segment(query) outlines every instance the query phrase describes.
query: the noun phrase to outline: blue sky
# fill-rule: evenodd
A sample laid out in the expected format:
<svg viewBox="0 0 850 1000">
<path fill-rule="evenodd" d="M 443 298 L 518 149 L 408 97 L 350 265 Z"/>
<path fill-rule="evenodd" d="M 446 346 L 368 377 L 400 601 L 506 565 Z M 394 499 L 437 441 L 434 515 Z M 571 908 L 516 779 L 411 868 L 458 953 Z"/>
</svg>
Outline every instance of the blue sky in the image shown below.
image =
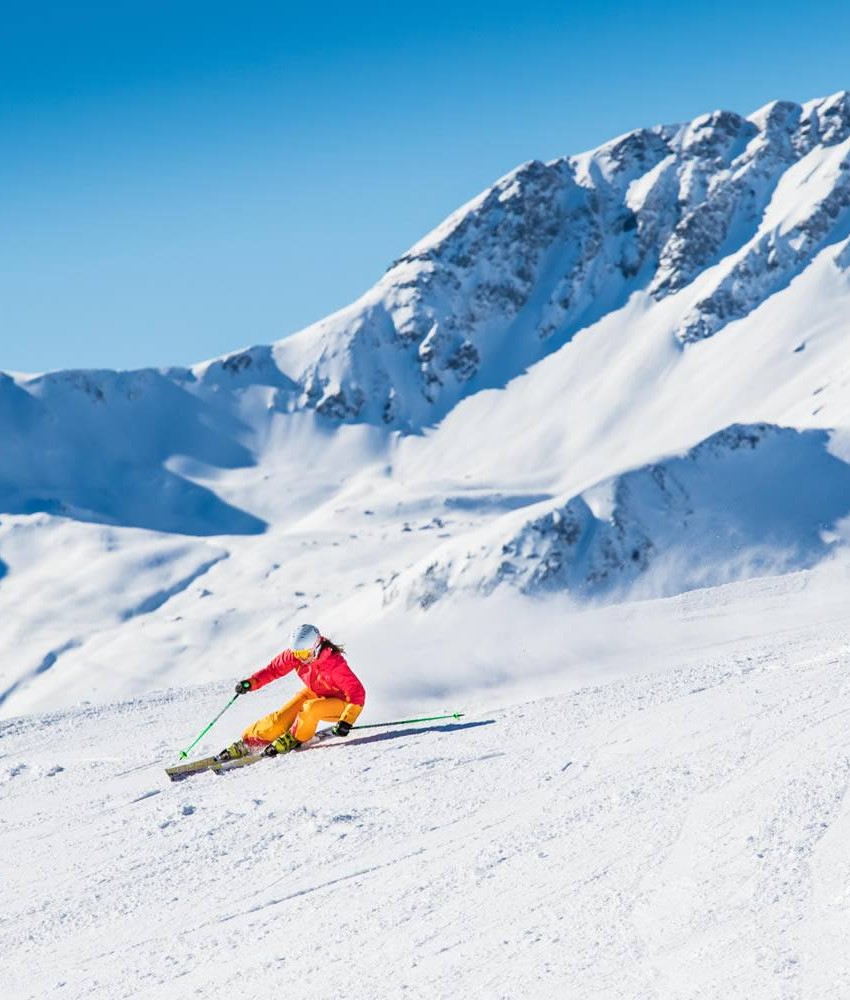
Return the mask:
<svg viewBox="0 0 850 1000">
<path fill-rule="evenodd" d="M 27 371 L 74 367 L 134 367 L 188 364 L 247 345 L 277 340 L 355 299 L 379 277 L 393 259 L 466 200 L 522 161 L 579 152 L 634 127 L 688 119 L 721 106 L 747 113 L 775 97 L 802 101 L 850 87 L 850 4 L 844 2 L 716 4 L 503 2 L 353 5 L 161 0 L 30 4 L 10 0 L 0 33 L 0 369 Z"/>
</svg>

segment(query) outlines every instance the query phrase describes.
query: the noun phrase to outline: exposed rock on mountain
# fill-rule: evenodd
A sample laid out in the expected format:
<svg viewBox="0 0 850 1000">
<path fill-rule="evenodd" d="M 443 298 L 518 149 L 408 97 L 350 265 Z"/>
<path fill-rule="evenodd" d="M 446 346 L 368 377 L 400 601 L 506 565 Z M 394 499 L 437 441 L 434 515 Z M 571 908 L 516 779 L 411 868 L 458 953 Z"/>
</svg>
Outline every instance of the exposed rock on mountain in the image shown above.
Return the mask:
<svg viewBox="0 0 850 1000">
<path fill-rule="evenodd" d="M 5 712 L 89 696 L 93 672 L 115 695 L 131 685 L 219 678 L 223 661 L 241 662 L 247 645 L 273 653 L 292 620 L 340 622 L 340 633 L 405 615 L 406 607 L 449 609 L 456 594 L 540 595 L 563 590 L 582 601 L 674 593 L 705 584 L 810 567 L 850 536 L 850 94 L 799 105 L 778 101 L 747 117 L 720 111 L 681 125 L 640 129 L 581 155 L 522 165 L 450 217 L 400 258 L 360 301 L 275 345 L 252 347 L 185 369 L 0 376 L 0 701 Z"/>
<path fill-rule="evenodd" d="M 677 294 L 682 301 L 675 336 L 683 345 L 706 338 L 753 310 L 802 271 L 821 248 L 850 234 L 850 93 L 802 105 L 776 101 L 747 118 L 724 110 L 703 116 L 689 124 L 638 130 L 588 153 L 543 164 L 535 160 L 518 168 L 451 217 L 402 257 L 362 301 L 279 346 L 279 362 L 301 387 L 300 402 L 339 420 L 365 420 L 413 430 L 440 419 L 464 395 L 484 387 L 499 386 L 568 340 L 574 333 L 619 306 L 634 292 L 645 290 L 658 301 Z"/>
<path fill-rule="evenodd" d="M 833 539 L 825 532 L 850 513 L 850 466 L 829 454 L 829 436 L 821 431 L 804 432 L 763 424 L 735 425 L 717 433 L 682 455 L 625 473 L 575 496 L 506 515 L 473 536 L 449 544 L 387 586 L 386 601 L 404 599 L 409 605 L 426 609 L 448 594 L 464 590 L 488 594 L 501 584 L 508 584 L 529 595 L 565 590 L 580 598 L 610 597 L 648 573 L 647 589 L 663 594 L 739 578 L 815 565 L 829 551 Z"/>
</svg>

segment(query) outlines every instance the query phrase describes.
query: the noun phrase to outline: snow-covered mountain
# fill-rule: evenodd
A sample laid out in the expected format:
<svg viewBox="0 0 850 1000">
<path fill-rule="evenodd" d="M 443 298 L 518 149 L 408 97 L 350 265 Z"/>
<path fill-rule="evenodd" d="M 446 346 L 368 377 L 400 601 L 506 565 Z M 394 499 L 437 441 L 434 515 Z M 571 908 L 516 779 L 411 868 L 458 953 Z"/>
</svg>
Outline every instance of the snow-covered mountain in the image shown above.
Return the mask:
<svg viewBox="0 0 850 1000">
<path fill-rule="evenodd" d="M 387 587 L 389 599 L 405 593 L 408 606 L 427 607 L 468 587 L 487 595 L 506 580 L 527 594 L 564 590 L 581 597 L 635 593 L 633 585 L 652 568 L 656 591 L 693 589 L 756 575 L 768 575 L 811 566 L 825 557 L 833 540 L 823 529 L 847 515 L 850 498 L 850 465 L 828 453 L 829 437 L 824 431 L 798 431 L 767 425 L 735 425 L 708 438 L 685 454 L 625 473 L 552 507 L 551 501 L 541 502 L 538 517 L 525 508 L 462 538 L 448 542 Z"/>
<path fill-rule="evenodd" d="M 356 303 L 294 336 L 185 369 L 0 375 L 0 712 L 79 699 L 133 694 L 155 676 L 161 681 L 212 680 L 247 648 L 273 652 L 294 615 L 326 619 L 353 635 L 370 658 L 380 658 L 374 638 L 389 618 L 498 590 L 533 595 L 564 589 L 578 599 L 668 594 L 737 577 L 806 568 L 834 553 L 848 531 L 850 446 L 850 92 L 800 105 L 777 101 L 747 117 L 719 111 L 683 125 L 643 128 L 581 155 L 524 164 L 459 210 L 411 249 Z M 91 684 L 91 664 L 108 665 Z"/>
<path fill-rule="evenodd" d="M 777 102 L 746 118 L 720 111 L 687 124 L 639 130 L 580 156 L 522 166 L 469 203 L 403 256 L 362 299 L 302 333 L 186 369 L 0 375 L 0 823 L 2 994 L 21 1000 L 165 1000 L 303 991 L 321 997 L 351 991 L 374 998 L 594 998 L 598 1000 L 843 999 L 850 995 L 847 742 L 850 564 L 850 93 L 800 105 Z M 288 680 L 235 700 L 232 684 L 279 652 L 293 623 L 310 619 L 341 642 L 368 692 L 363 724 L 462 710 L 460 723 L 378 728 L 232 773 L 168 785 L 162 769 L 232 700 L 194 750 L 213 753 L 292 693 Z"/>
<path fill-rule="evenodd" d="M 657 302 L 690 288 L 680 299 L 673 334 L 683 344 L 703 339 L 750 313 L 799 274 L 821 248 L 850 238 L 850 92 L 804 105 L 776 101 L 747 118 L 726 111 L 706 115 L 685 126 L 665 126 L 635 131 L 584 155 L 524 164 L 456 213 L 402 257 L 361 301 L 278 347 L 281 366 L 299 382 L 300 402 L 338 419 L 380 421 L 409 430 L 440 420 L 462 397 L 486 387 L 501 386 L 536 361 L 558 350 L 578 331 L 621 306 L 639 290 Z"/>
</svg>

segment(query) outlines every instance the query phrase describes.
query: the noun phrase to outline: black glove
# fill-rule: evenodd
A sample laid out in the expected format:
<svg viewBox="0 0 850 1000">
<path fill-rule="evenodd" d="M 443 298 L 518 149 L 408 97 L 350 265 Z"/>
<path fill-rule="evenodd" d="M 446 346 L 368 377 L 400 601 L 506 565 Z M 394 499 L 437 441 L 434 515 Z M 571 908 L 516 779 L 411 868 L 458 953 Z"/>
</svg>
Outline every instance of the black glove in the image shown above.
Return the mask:
<svg viewBox="0 0 850 1000">
<path fill-rule="evenodd" d="M 237 683 L 235 689 L 237 695 L 241 694 L 246 693 L 252 689 L 251 681 L 246 679 L 247 680 L 242 680 Z"/>
<path fill-rule="evenodd" d="M 349 723 L 341 720 L 333 727 L 332 732 L 336 736 L 346 737 L 350 732 L 353 726 Z"/>
</svg>

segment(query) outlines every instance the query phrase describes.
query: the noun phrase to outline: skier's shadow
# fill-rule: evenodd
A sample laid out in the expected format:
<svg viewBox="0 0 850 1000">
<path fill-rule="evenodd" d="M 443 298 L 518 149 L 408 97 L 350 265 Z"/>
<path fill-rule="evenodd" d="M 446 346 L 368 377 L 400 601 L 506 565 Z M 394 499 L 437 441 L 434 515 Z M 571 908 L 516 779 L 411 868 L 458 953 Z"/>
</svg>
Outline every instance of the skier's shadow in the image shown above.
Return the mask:
<svg viewBox="0 0 850 1000">
<path fill-rule="evenodd" d="M 316 746 L 308 749 L 330 749 L 336 747 L 350 746 L 362 744 L 371 744 L 428 733 L 452 733 L 494 724 L 496 720 L 491 719 L 465 723 L 455 723 L 422 727 L 414 729 L 399 729 L 369 736 L 353 738 L 349 737 L 344 740 L 327 743 L 320 742 Z"/>
</svg>

